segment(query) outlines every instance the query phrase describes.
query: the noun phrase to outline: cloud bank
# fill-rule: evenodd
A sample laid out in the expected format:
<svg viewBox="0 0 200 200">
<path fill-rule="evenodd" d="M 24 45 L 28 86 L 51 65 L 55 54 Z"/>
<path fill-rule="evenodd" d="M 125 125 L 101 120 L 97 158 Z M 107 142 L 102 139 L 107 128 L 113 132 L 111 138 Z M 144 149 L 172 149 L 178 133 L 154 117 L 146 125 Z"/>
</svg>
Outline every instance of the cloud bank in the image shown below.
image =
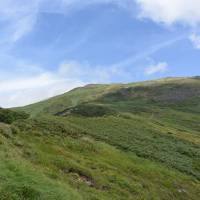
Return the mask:
<svg viewBox="0 0 200 200">
<path fill-rule="evenodd" d="M 25 76 L 20 76 L 20 75 L 13 78 L 11 77 L 4 78 L 4 80 L 0 80 L 0 96 L 1 102 L 0 107 L 11 107 L 20 106 L 33 103 L 65 92 L 71 90 L 72 88 L 81 86 L 85 84 L 81 81 L 77 79 L 70 78 L 67 76 L 62 76 L 58 71 L 52 72 L 48 71 L 44 71 L 42 72 L 37 74 Z"/>
</svg>

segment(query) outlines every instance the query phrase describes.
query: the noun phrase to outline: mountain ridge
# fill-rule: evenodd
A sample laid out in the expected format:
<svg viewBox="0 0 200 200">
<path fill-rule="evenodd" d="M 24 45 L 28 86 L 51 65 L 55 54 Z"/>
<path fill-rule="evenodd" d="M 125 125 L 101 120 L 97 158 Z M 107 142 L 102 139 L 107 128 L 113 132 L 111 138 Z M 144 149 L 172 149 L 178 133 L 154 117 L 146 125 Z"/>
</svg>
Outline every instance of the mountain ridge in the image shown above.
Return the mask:
<svg viewBox="0 0 200 200">
<path fill-rule="evenodd" d="M 34 108 L 35 107 L 39 107 L 45 104 L 53 104 L 53 101 L 61 101 L 58 99 L 64 98 L 65 100 L 65 95 L 75 92 L 78 90 L 87 89 L 94 89 L 102 88 L 102 90 L 107 90 L 108 88 L 108 92 L 110 87 L 111 91 L 113 89 L 119 89 L 122 87 L 128 87 L 140 85 L 150 84 L 157 84 L 155 83 L 165 84 L 166 82 L 181 81 L 187 81 L 195 79 L 195 77 L 199 77 L 197 76 L 193 77 L 169 77 L 161 79 L 151 80 L 152 81 L 135 82 L 124 84 L 117 83 L 109 84 L 88 84 L 82 87 L 75 88 L 67 92 L 50 98 L 39 102 L 38 103 L 34 103 L 29 105 L 16 108 L 13 109 L 20 109 L 30 113 L 33 112 Z M 99 93 L 103 92 L 100 89 Z M 69 98 L 67 95 L 66 98 Z M 73 103 L 72 104 L 73 106 Z M 36 113 L 37 115 L 37 112 Z"/>
</svg>

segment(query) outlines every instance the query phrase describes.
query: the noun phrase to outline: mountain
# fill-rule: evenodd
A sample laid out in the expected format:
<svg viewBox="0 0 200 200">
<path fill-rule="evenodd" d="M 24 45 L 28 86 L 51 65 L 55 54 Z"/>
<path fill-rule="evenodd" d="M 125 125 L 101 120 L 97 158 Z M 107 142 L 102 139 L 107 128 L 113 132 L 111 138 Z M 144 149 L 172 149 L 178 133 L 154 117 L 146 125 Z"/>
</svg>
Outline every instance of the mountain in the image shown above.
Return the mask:
<svg viewBox="0 0 200 200">
<path fill-rule="evenodd" d="M 103 85 L 93 84 L 78 88 L 59 96 L 31 105 L 19 108 L 14 108 L 10 110 L 0 109 L 0 200 L 19 200 L 23 199 L 34 200 L 129 200 L 155 199 L 168 200 L 174 199 L 187 200 L 199 200 L 200 194 L 200 78 L 195 76 L 190 78 L 169 78 L 145 82 L 125 84 L 107 84 Z"/>
</svg>

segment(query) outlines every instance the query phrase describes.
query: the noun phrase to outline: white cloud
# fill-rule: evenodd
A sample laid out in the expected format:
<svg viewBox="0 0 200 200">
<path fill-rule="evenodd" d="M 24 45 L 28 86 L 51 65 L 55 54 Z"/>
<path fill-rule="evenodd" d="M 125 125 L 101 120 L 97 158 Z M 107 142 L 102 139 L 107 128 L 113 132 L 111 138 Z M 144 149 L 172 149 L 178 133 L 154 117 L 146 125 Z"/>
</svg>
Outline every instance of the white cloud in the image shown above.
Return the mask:
<svg viewBox="0 0 200 200">
<path fill-rule="evenodd" d="M 155 65 L 152 65 L 146 68 L 145 70 L 145 74 L 148 75 L 152 75 L 158 73 L 163 73 L 167 71 L 168 65 L 166 62 L 161 62 Z"/>
<path fill-rule="evenodd" d="M 81 85 L 85 84 L 80 81 L 76 80 L 69 80 L 71 79 L 62 80 L 56 79 L 58 80 L 49 80 L 49 82 L 33 85 L 38 80 L 40 80 L 40 77 L 32 77 L 28 80 L 27 78 L 24 79 L 22 78 L 14 80 L 13 79 L 11 83 L 6 83 L 5 81 L 4 85 L 4 89 L 6 88 L 6 84 L 7 84 L 8 89 L 3 91 L 0 91 L 0 106 L 5 107 L 12 107 L 21 106 L 29 104 L 40 101 L 68 91 L 76 87 L 83 86 Z M 26 87 L 24 88 L 19 85 L 18 84 L 19 80 L 22 83 L 27 84 L 31 87 L 30 88 Z M 12 90 L 11 87 L 12 85 L 16 85 L 15 86 Z M 31 84 L 30 80 L 34 81 Z M 11 80 L 6 80 L 9 81 Z"/>
<path fill-rule="evenodd" d="M 56 71 L 48 71 L 40 68 L 34 65 L 25 72 L 21 71 L 16 71 L 16 73 L 11 76 L 2 72 L 0 75 L 0 107 L 12 107 L 21 106 L 33 103 L 68 91 L 76 87 L 82 86 L 88 83 L 101 83 L 110 82 L 111 78 L 121 76 L 119 77 L 126 76 L 126 72 L 124 72 L 121 68 L 113 66 L 109 67 L 99 66 L 91 66 L 88 62 L 82 63 L 77 62 L 79 61 L 65 61 L 58 66 Z"/>
<path fill-rule="evenodd" d="M 157 23 L 166 24 L 164 25 L 170 26 L 175 24 L 179 24 L 186 25 L 188 29 L 188 32 L 192 30 L 196 32 L 199 28 L 200 22 L 200 0 L 135 0 L 137 4 L 138 4 L 140 9 L 139 14 L 139 18 L 145 19 L 146 18 L 151 20 Z M 200 36 L 196 34 L 191 34 L 188 38 L 196 49 L 200 49 Z"/>
<path fill-rule="evenodd" d="M 192 34 L 191 34 L 189 38 L 193 45 L 195 49 L 200 49 L 200 35 L 194 33 Z"/>
<path fill-rule="evenodd" d="M 140 17 L 145 18 L 149 18 L 152 20 L 156 22 L 160 22 L 165 24 L 170 25 L 174 23 L 181 23 L 193 26 L 199 24 L 200 22 L 200 11 L 199 13 L 200 7 L 200 1 L 198 0 L 136 0 L 137 4 L 141 7 Z"/>
</svg>

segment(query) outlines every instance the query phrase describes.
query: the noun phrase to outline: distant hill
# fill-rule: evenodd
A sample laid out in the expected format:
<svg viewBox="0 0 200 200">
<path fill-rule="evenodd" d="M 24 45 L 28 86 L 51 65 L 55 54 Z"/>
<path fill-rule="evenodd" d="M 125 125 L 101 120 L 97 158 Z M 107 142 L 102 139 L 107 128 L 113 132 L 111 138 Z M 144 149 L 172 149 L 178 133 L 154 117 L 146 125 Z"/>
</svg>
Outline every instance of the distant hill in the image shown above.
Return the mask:
<svg viewBox="0 0 200 200">
<path fill-rule="evenodd" d="M 200 78 L 195 76 L 190 78 L 169 78 L 145 82 L 125 84 L 107 84 L 103 85 L 93 84 L 78 88 L 59 96 L 31 105 L 11 110 L 0 110 L 0 115 L 7 116 L 13 121 L 7 121 L 0 117 L 0 199 L 11 200 L 31 199 L 29 200 L 55 200 L 130 200 L 154 199 L 169 200 L 173 199 L 188 200 L 199 200 L 200 194 Z"/>
<path fill-rule="evenodd" d="M 189 97 L 194 94 L 196 89 L 199 89 L 200 80 L 197 75 L 197 77 L 187 78 L 169 78 L 152 81 L 141 82 L 137 83 L 123 84 L 109 84 L 105 85 L 97 84 L 91 84 L 84 87 L 77 88 L 70 91 L 62 95 L 57 96 L 41 102 L 20 108 L 20 110 L 23 110 L 33 115 L 44 113 L 49 113 L 54 114 L 60 112 L 69 107 L 75 106 L 85 102 L 93 101 L 101 98 L 106 96 L 113 95 L 113 93 L 119 93 L 128 90 L 144 90 L 142 91 L 136 91 L 137 95 L 141 95 L 145 93 L 144 89 L 149 90 L 149 94 L 147 95 L 147 99 L 151 95 L 152 100 L 152 95 L 157 96 L 159 95 L 157 90 L 163 91 L 166 95 L 168 91 L 171 91 L 171 98 L 180 98 Z M 163 101 L 166 100 L 167 102 L 166 96 L 164 97 Z M 179 92 L 178 96 L 175 95 Z M 125 95 L 129 95 L 126 92 Z M 182 97 L 180 95 L 185 95 Z M 185 100 L 181 99 L 179 100 Z M 162 97 L 157 97 L 160 98 Z M 123 94 L 122 95 L 123 98 Z"/>
</svg>

